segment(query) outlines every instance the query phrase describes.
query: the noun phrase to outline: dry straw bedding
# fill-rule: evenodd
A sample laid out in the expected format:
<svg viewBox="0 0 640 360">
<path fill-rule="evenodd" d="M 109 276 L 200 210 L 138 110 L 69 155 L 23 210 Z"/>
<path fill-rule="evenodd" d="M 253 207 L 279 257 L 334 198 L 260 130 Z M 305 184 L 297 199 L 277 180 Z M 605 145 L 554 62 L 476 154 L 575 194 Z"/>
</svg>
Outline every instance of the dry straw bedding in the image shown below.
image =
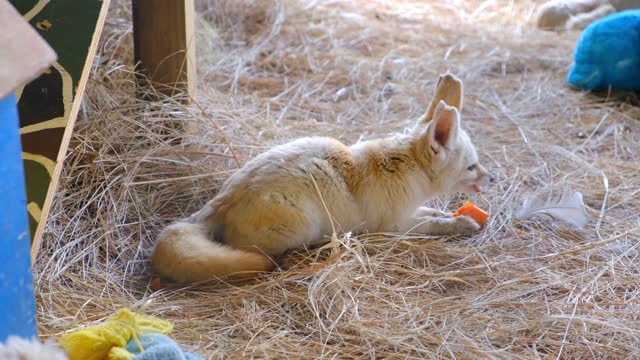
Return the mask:
<svg viewBox="0 0 640 360">
<path fill-rule="evenodd" d="M 132 60 L 131 18 L 127 0 L 112 2 L 99 50 L 36 267 L 40 331 L 48 338 L 103 319 L 121 307 L 128 307 L 175 322 L 174 337 L 185 347 L 212 358 L 490 358 L 519 359 L 640 358 L 640 263 L 638 259 L 640 196 L 640 126 L 632 95 L 596 96 L 569 90 L 563 82 L 577 34 L 542 33 L 526 24 L 533 2 L 483 1 L 410 1 L 214 0 L 198 2 L 197 30 L 199 90 L 195 105 L 185 106 L 173 99 L 150 102 L 136 99 Z M 283 260 L 283 270 L 265 275 L 259 282 L 150 289 L 147 254 L 160 227 L 199 208 L 240 164 L 273 145 L 306 135 L 329 135 L 350 142 L 403 130 L 425 110 L 438 74 L 449 69 L 465 81 L 466 93 L 463 120 L 487 166 L 499 175 L 498 184 L 480 195 L 438 199 L 435 205 L 452 209 L 468 198 L 493 213 L 487 227 L 471 238 L 431 238 L 402 234 L 337 235 L 321 248 L 293 252 Z M 591 221 L 582 231 L 540 222 L 517 222 L 512 215 L 522 196 L 535 191 L 556 191 L 564 185 L 583 193 Z"/>
</svg>

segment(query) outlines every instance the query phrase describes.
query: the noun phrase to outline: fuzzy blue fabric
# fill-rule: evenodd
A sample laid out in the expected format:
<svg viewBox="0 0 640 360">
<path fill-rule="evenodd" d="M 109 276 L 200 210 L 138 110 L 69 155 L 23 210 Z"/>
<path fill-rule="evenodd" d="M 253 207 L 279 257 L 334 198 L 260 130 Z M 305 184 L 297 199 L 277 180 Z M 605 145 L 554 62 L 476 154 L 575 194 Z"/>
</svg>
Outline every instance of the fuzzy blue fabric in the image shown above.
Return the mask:
<svg viewBox="0 0 640 360">
<path fill-rule="evenodd" d="M 192 353 L 187 352 L 183 352 L 181 348 L 170 338 L 161 334 L 153 332 L 146 332 L 143 336 L 139 336 L 138 339 L 144 350 L 143 352 L 133 338 L 126 344 L 126 350 L 134 354 L 133 360 L 203 360 L 202 357 Z"/>
<path fill-rule="evenodd" d="M 577 44 L 574 55 L 574 63 L 567 77 L 568 83 L 585 90 L 606 90 L 610 86 L 615 89 L 636 91 L 640 91 L 640 10 L 635 9 L 614 13 L 591 24 L 584 30 Z"/>
</svg>

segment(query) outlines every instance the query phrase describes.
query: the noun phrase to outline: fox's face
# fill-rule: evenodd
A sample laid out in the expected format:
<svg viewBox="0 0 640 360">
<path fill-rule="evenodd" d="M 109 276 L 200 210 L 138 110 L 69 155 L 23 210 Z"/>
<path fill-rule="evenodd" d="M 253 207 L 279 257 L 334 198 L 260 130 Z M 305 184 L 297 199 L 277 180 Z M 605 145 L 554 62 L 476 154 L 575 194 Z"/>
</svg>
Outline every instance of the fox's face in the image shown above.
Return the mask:
<svg viewBox="0 0 640 360">
<path fill-rule="evenodd" d="M 465 193 L 472 192 L 481 192 L 483 187 L 495 181 L 495 177 L 483 166 L 479 163 L 477 154 L 474 146 L 469 137 L 462 129 L 459 134 L 459 148 L 451 153 L 448 161 L 445 161 L 445 167 L 451 170 L 450 176 L 454 176 L 457 180 L 450 191 L 456 191 Z"/>
<path fill-rule="evenodd" d="M 422 134 L 427 145 L 424 150 L 429 152 L 427 155 L 430 160 L 430 171 L 433 183 L 437 185 L 441 192 L 461 192 L 465 193 L 480 192 L 483 187 L 494 181 L 494 176 L 487 171 L 479 162 L 475 148 L 468 135 L 460 126 L 460 116 L 456 108 L 447 105 L 441 100 L 434 113 L 433 120 L 428 123 L 426 131 Z"/>
<path fill-rule="evenodd" d="M 462 105 L 462 82 L 451 74 L 444 74 L 438 81 L 435 97 L 425 118 L 419 126 L 426 127 L 422 134 L 426 145 L 424 151 L 428 152 L 427 156 L 431 168 L 432 182 L 438 186 L 440 192 L 461 192 L 465 193 L 480 192 L 482 188 L 495 180 L 494 176 L 487 171 L 478 161 L 478 157 L 474 146 L 466 132 L 462 129 L 460 124 L 461 120 L 459 111 Z"/>
</svg>

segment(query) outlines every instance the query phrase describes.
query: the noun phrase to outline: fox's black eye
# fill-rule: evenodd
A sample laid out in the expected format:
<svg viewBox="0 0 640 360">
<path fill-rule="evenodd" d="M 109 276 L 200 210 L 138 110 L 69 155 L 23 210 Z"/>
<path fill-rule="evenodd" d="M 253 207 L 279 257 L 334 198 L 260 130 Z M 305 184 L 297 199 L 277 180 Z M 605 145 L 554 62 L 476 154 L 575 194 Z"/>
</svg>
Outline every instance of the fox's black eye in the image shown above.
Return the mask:
<svg viewBox="0 0 640 360">
<path fill-rule="evenodd" d="M 468 171 L 474 171 L 476 168 L 477 164 L 474 164 L 468 167 L 467 168 Z"/>
</svg>

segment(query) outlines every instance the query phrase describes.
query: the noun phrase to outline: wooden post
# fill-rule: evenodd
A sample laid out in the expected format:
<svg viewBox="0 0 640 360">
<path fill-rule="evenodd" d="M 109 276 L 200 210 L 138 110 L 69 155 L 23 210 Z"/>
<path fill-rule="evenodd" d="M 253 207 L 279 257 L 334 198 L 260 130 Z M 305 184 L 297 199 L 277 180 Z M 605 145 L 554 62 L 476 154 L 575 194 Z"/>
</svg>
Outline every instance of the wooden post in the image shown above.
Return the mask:
<svg viewBox="0 0 640 360">
<path fill-rule="evenodd" d="M 151 82 L 154 87 L 163 93 L 170 96 L 175 94 L 176 90 L 184 92 L 192 99 L 195 95 L 196 77 L 194 23 L 194 0 L 132 0 L 135 56 L 135 60 L 139 67 L 140 73 Z"/>
</svg>

